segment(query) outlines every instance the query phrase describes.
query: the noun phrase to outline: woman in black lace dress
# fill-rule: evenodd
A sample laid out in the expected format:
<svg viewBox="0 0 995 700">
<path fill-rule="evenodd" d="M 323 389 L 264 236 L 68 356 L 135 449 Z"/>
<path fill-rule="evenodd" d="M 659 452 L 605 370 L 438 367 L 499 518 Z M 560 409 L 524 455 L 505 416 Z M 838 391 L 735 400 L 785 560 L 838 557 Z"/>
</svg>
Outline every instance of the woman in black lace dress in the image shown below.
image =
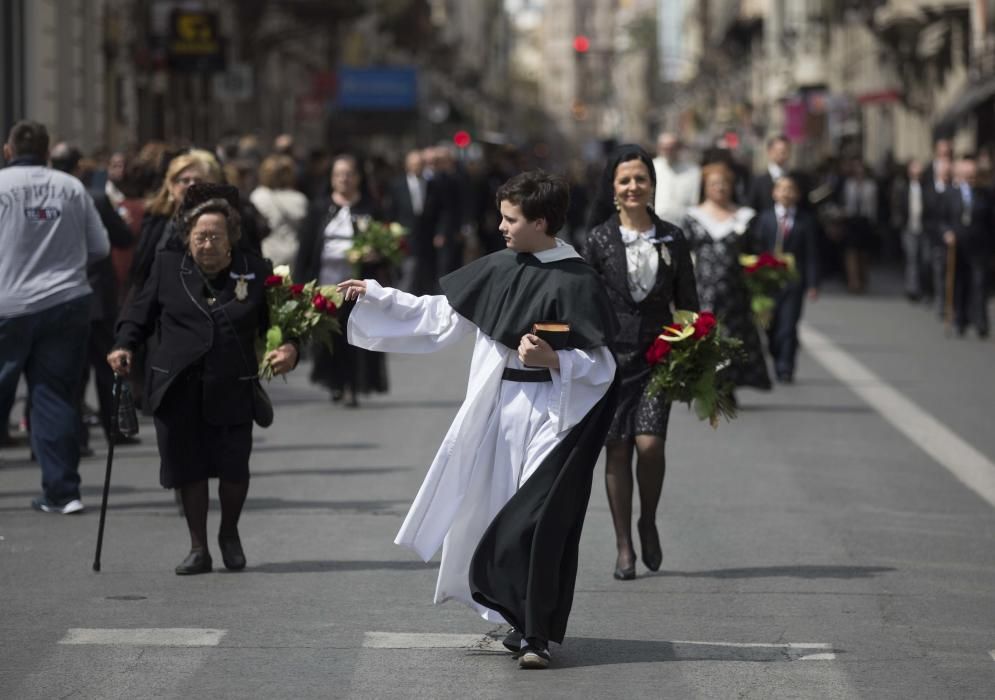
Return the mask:
<svg viewBox="0 0 995 700">
<path fill-rule="evenodd" d="M 635 451 L 640 507 L 638 527 L 644 564 L 655 572 L 663 561 L 655 519 L 665 473 L 665 449 L 670 403 L 665 395 L 648 396 L 647 389 L 651 371 L 644 355 L 665 324 L 672 323 L 671 303 L 675 308 L 698 311 L 699 307 L 691 257 L 685 237 L 678 227 L 659 219 L 651 209 L 655 186 L 655 173 L 651 157 L 639 146 L 627 145 L 619 147 L 610 157 L 597 190 L 584 256 L 601 276 L 621 325 L 615 346 L 622 384 L 617 412 L 607 437 L 606 487 L 616 535 L 618 554 L 614 577 L 624 581 L 635 578 L 635 554 L 631 531 L 633 486 L 632 459 Z"/>
<path fill-rule="evenodd" d="M 735 386 L 769 390 L 771 385 L 761 340 L 754 318 L 740 260 L 741 254 L 758 252 L 753 242 L 752 223 L 756 213 L 751 207 L 737 206 L 732 200 L 735 175 L 728 165 L 717 161 L 703 167 L 704 202 L 688 210 L 682 224 L 694 257 L 698 293 L 702 307 L 712 311 L 720 321 L 726 334 L 742 342 L 742 355 L 723 371 Z"/>
</svg>

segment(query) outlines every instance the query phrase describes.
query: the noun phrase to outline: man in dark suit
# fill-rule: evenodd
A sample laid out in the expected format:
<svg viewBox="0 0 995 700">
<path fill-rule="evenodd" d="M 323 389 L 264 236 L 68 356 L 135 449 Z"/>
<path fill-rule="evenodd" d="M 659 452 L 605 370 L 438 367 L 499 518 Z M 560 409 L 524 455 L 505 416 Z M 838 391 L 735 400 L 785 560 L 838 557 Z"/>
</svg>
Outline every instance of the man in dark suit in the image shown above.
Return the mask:
<svg viewBox="0 0 995 700">
<path fill-rule="evenodd" d="M 777 135 L 772 137 L 767 141 L 766 150 L 768 165 L 764 172 L 756 174 L 751 180 L 747 204 L 757 212 L 765 211 L 773 206 L 773 192 L 774 184 L 781 176 L 785 175 L 787 166 L 791 153 L 791 144 L 785 135 Z M 801 188 L 801 184 L 796 181 L 797 185 Z"/>
<path fill-rule="evenodd" d="M 405 156 L 404 175 L 398 176 L 391 184 L 389 191 L 390 198 L 387 209 L 388 220 L 399 223 L 407 229 L 409 247 L 424 236 L 423 227 L 423 217 L 426 192 L 426 182 L 422 174 L 424 162 L 420 150 L 412 150 Z M 401 289 L 409 290 L 413 287 L 418 271 L 419 257 L 413 254 L 403 264 L 403 278 L 399 285 Z"/>
<path fill-rule="evenodd" d="M 437 293 L 439 277 L 450 271 L 450 262 L 463 252 L 459 239 L 461 215 L 459 185 L 451 171 L 448 155 L 443 148 L 426 148 L 424 152 L 426 186 L 421 225 L 417 236 L 412 239 L 412 252 L 416 259 L 414 281 L 411 292 L 417 295 Z"/>
<path fill-rule="evenodd" d="M 757 218 L 756 236 L 765 251 L 794 255 L 799 279 L 790 283 L 778 294 L 772 322 L 768 332 L 769 348 L 774 359 L 777 378 L 783 383 L 793 382 L 798 346 L 797 326 L 800 320 L 806 295 L 813 301 L 818 297 L 819 269 L 817 254 L 817 222 L 812 212 L 799 206 L 800 189 L 794 176 L 782 175 L 775 183 L 772 195 L 774 205 L 765 209 Z"/>
<path fill-rule="evenodd" d="M 976 185 L 977 167 L 973 158 L 965 157 L 957 160 L 953 186 L 948 188 L 943 196 L 943 241 L 948 248 L 953 246 L 955 253 L 954 304 L 954 323 L 959 335 L 963 335 L 969 322 L 973 324 L 980 338 L 986 338 L 990 332 L 987 308 L 988 288 L 988 268 L 993 247 L 993 225 L 995 221 L 992 198 L 988 191 Z"/>
</svg>

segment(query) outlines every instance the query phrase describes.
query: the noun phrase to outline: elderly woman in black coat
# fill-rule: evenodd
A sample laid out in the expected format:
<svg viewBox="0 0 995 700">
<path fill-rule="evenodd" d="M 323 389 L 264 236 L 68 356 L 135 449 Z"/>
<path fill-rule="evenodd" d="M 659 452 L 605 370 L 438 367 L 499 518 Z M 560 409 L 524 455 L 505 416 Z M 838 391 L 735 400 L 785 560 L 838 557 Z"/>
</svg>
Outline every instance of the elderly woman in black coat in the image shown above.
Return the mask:
<svg viewBox="0 0 995 700">
<path fill-rule="evenodd" d="M 159 342 L 148 358 L 149 369 L 146 396 L 153 414 L 161 460 L 160 485 L 180 491 L 191 540 L 191 552 L 175 570 L 180 575 L 206 573 L 213 568 L 207 540 L 208 478 L 220 479 L 221 523 L 217 542 L 226 568 L 239 571 L 246 563 L 238 532 L 238 520 L 247 494 L 254 413 L 253 391 L 257 374 L 256 343 L 268 326 L 264 281 L 273 271 L 269 262 L 236 247 L 240 234 L 237 191 L 226 185 L 200 185 L 189 188 L 178 229 L 184 250 L 162 250 L 156 256 L 147 282 L 119 317 L 115 350 L 108 355 L 108 361 L 117 374 L 128 374 L 134 352 L 154 333 Z M 297 364 L 297 345 L 288 342 L 269 354 L 276 374 L 287 372 Z"/>
</svg>

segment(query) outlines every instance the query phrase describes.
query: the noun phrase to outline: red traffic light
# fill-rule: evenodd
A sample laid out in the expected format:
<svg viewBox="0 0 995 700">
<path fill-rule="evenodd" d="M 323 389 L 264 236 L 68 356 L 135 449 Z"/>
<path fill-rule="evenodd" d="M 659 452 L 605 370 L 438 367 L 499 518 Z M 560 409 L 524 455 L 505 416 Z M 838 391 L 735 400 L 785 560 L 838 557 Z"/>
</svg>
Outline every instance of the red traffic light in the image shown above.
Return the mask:
<svg viewBox="0 0 995 700">
<path fill-rule="evenodd" d="M 472 140 L 471 135 L 466 130 L 460 130 L 454 134 L 453 141 L 456 146 L 461 149 L 467 148 L 471 144 Z"/>
<path fill-rule="evenodd" d="M 576 35 L 573 41 L 573 47 L 576 52 L 581 53 L 586 53 L 590 48 L 590 41 L 586 35 Z"/>
</svg>

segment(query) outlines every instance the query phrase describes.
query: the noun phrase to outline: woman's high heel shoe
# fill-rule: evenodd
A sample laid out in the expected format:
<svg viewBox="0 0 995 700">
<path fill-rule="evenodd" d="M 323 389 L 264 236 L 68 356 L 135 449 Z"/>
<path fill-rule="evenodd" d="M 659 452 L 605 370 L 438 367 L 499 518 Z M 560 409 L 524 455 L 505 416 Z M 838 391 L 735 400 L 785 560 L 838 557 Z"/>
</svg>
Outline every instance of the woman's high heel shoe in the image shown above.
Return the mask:
<svg viewBox="0 0 995 700">
<path fill-rule="evenodd" d="M 650 522 L 644 525 L 643 521 L 639 520 L 637 526 L 641 543 L 643 562 L 649 570 L 654 572 L 658 571 L 662 563 L 662 552 L 658 533 L 654 522 Z"/>
<path fill-rule="evenodd" d="M 632 564 L 626 567 L 621 566 L 618 559 L 612 576 L 617 580 L 632 580 L 636 578 L 635 567 L 635 562 L 636 558 L 635 553 L 633 553 L 632 560 Z"/>
</svg>

